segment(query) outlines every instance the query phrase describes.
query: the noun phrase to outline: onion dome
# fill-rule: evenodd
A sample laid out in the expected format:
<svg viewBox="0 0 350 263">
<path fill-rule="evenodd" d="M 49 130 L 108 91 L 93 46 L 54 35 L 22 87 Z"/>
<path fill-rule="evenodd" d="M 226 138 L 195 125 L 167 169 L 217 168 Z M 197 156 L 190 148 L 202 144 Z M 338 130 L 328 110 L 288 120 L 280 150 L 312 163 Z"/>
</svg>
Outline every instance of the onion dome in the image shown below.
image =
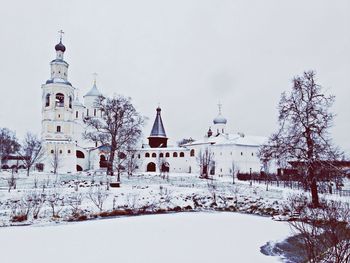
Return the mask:
<svg viewBox="0 0 350 263">
<path fill-rule="evenodd" d="M 60 51 L 65 52 L 66 48 L 62 43 L 61 41 L 55 46 L 55 50 L 58 51 Z"/>
<path fill-rule="evenodd" d="M 219 109 L 219 113 L 217 117 L 215 119 L 214 117 L 213 123 L 216 124 L 225 124 L 227 123 L 227 119 L 222 116 L 221 111 L 222 104 L 220 102 L 218 105 Z"/>
<path fill-rule="evenodd" d="M 225 124 L 227 123 L 227 119 L 220 114 L 215 118 L 214 117 L 213 123 L 216 124 Z"/>
<path fill-rule="evenodd" d="M 102 96 L 102 93 L 98 90 L 96 85 L 96 81 L 95 81 L 93 86 L 90 91 L 86 94 L 85 93 L 84 97 L 91 96 L 95 96 L 97 97 Z"/>
</svg>

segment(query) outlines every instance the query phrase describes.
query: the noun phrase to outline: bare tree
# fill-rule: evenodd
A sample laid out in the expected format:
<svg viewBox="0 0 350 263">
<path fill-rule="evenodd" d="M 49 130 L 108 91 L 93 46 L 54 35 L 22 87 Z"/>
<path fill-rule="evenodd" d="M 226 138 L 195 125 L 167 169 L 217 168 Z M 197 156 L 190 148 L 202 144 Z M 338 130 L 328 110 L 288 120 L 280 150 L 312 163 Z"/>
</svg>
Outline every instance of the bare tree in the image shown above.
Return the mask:
<svg viewBox="0 0 350 263">
<path fill-rule="evenodd" d="M 162 157 L 158 156 L 157 163 L 158 168 L 160 175 L 163 179 L 165 179 L 167 175 L 167 180 L 169 177 L 168 178 L 169 174 L 169 165 L 166 158 L 164 157 Z"/>
<path fill-rule="evenodd" d="M 6 128 L 0 128 L 0 170 L 1 172 L 2 165 L 2 161 L 10 154 L 18 152 L 20 148 L 20 146 L 17 140 L 15 133 L 10 130 Z"/>
<path fill-rule="evenodd" d="M 303 195 L 290 197 L 284 208 L 286 212 L 287 210 L 295 219 L 288 221 L 295 233 L 296 233 L 299 240 L 300 251 L 304 253 L 304 257 L 310 262 L 348 263 L 350 259 L 350 207 L 348 203 L 342 203 L 338 201 L 323 201 L 321 208 L 316 209 L 309 206 L 307 198 Z"/>
<path fill-rule="evenodd" d="M 334 115 L 328 111 L 334 101 L 334 96 L 327 96 L 322 93 L 322 87 L 316 83 L 314 71 L 304 72 L 303 76 L 294 78 L 292 90 L 290 94 L 283 93 L 279 105 L 279 130 L 270 137 L 268 143 L 261 148 L 259 155 L 263 163 L 276 158 L 280 163 L 288 161 L 298 161 L 304 164 L 306 177 L 309 186 L 311 190 L 312 202 L 315 207 L 319 206 L 319 201 L 317 185 L 318 179 L 318 169 L 323 161 L 331 161 L 339 158 L 340 154 L 332 145 L 329 132 Z"/>
<path fill-rule="evenodd" d="M 200 149 L 197 159 L 200 169 L 200 177 L 205 178 L 209 178 L 209 173 L 212 166 L 214 162 L 214 156 L 210 149 L 206 148 L 203 150 L 205 151 L 201 150 Z"/>
<path fill-rule="evenodd" d="M 97 189 L 91 190 L 90 191 L 88 194 L 89 199 L 93 202 L 93 203 L 100 211 L 101 213 L 103 210 L 103 205 L 106 200 L 108 196 L 108 194 L 105 189 L 101 187 L 97 187 Z"/>
<path fill-rule="evenodd" d="M 134 172 L 140 167 L 142 163 L 142 159 L 138 157 L 140 156 L 139 155 L 137 151 L 133 149 L 129 149 L 127 150 L 126 159 L 126 166 L 128 177 L 128 178 L 133 175 Z"/>
<path fill-rule="evenodd" d="M 68 205 L 71 207 L 72 211 L 72 216 L 74 217 L 78 217 L 81 213 L 81 206 L 84 196 L 82 193 L 76 193 L 71 195 L 70 195 L 68 199 Z"/>
<path fill-rule="evenodd" d="M 107 172 L 109 175 L 113 175 L 114 168 L 113 166 L 116 153 L 122 152 L 129 148 L 132 148 L 138 141 L 141 135 L 141 129 L 145 120 L 136 110 L 132 104 L 131 99 L 122 96 L 118 96 L 111 98 L 105 98 L 101 96 L 96 100 L 95 104 L 102 116 L 102 118 L 88 117 L 83 121 L 93 130 L 85 132 L 84 137 L 92 141 L 100 143 L 100 144 L 109 146 L 110 150 L 109 155 L 109 164 L 107 168 Z"/>
<path fill-rule="evenodd" d="M 40 161 L 44 154 L 41 141 L 37 136 L 33 134 L 28 132 L 25 137 L 24 141 L 22 145 L 22 150 L 20 153 L 22 157 L 26 167 L 27 172 L 27 176 L 29 176 L 31 167 L 37 162 Z"/>
<path fill-rule="evenodd" d="M 234 160 L 232 160 L 231 165 L 232 181 L 233 184 L 235 184 L 235 178 L 238 170 L 238 166 L 236 165 Z"/>
<path fill-rule="evenodd" d="M 47 200 L 52 210 L 52 217 L 55 218 L 59 218 L 59 215 L 61 211 L 63 208 L 65 199 L 64 195 L 61 195 L 55 188 L 49 195 L 48 193 Z"/>
<path fill-rule="evenodd" d="M 11 175 L 8 179 L 7 177 L 8 188 L 8 192 L 10 192 L 12 188 L 15 189 L 16 189 L 17 181 L 17 177 L 15 175 L 14 169 L 12 169 L 11 174 Z"/>
<path fill-rule="evenodd" d="M 58 152 L 58 148 L 55 144 L 53 151 L 53 153 L 51 155 L 50 163 L 53 170 L 53 173 L 56 175 L 58 172 L 59 167 L 60 169 L 62 159 L 61 158 L 59 151 Z"/>
</svg>

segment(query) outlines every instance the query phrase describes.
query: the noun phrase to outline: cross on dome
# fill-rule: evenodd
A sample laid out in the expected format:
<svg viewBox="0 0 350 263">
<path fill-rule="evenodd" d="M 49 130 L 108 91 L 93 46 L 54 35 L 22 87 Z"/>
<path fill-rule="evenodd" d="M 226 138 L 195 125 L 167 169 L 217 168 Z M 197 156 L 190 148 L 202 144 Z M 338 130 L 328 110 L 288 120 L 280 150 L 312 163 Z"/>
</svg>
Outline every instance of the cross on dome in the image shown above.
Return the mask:
<svg viewBox="0 0 350 263">
<path fill-rule="evenodd" d="M 60 38 L 60 42 L 62 42 L 63 34 L 65 33 L 62 29 L 58 31 Z"/>
<path fill-rule="evenodd" d="M 217 103 L 219 110 L 219 114 L 221 114 L 222 105 L 220 101 L 219 101 L 218 105 Z"/>
<path fill-rule="evenodd" d="M 94 85 L 96 85 L 97 78 L 98 74 L 95 72 L 93 73 L 92 73 L 94 80 Z"/>
</svg>

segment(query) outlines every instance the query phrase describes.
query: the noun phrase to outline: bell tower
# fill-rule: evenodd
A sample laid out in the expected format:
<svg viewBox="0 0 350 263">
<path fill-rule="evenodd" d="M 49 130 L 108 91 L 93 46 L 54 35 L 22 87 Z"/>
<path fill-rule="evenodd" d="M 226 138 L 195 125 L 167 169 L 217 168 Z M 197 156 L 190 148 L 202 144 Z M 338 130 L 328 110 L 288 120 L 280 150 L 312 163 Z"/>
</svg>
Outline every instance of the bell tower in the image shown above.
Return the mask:
<svg viewBox="0 0 350 263">
<path fill-rule="evenodd" d="M 68 80 L 68 69 L 69 65 L 64 59 L 64 52 L 66 51 L 66 47 L 62 43 L 63 32 L 61 29 L 59 43 L 55 46 L 56 58 L 50 62 L 50 77 L 42 87 L 42 129 L 41 134 L 45 150 L 46 150 L 46 159 L 44 163 L 44 171 L 49 172 L 55 170 L 53 166 L 53 158 L 58 162 L 58 172 L 76 172 L 76 166 L 74 132 L 73 111 L 74 91 L 75 89 Z"/>
</svg>

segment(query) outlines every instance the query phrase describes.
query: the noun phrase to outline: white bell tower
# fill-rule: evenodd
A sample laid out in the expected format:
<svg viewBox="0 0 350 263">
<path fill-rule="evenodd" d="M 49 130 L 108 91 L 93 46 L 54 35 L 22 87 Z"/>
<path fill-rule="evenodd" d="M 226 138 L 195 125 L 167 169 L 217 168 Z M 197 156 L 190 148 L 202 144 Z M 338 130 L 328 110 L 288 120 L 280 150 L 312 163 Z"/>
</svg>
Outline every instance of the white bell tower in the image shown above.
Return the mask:
<svg viewBox="0 0 350 263">
<path fill-rule="evenodd" d="M 44 162 L 44 171 L 48 172 L 53 171 L 56 163 L 58 173 L 72 173 L 76 171 L 76 145 L 74 139 L 73 105 L 75 88 L 72 85 L 68 80 L 68 70 L 69 64 L 64 59 L 64 53 L 66 48 L 62 43 L 62 37 L 64 32 L 61 29 L 60 34 L 60 42 L 55 46 L 56 54 L 56 58 L 50 62 L 51 76 L 42 87 L 42 130 L 41 134 L 46 154 L 46 158 Z"/>
</svg>

